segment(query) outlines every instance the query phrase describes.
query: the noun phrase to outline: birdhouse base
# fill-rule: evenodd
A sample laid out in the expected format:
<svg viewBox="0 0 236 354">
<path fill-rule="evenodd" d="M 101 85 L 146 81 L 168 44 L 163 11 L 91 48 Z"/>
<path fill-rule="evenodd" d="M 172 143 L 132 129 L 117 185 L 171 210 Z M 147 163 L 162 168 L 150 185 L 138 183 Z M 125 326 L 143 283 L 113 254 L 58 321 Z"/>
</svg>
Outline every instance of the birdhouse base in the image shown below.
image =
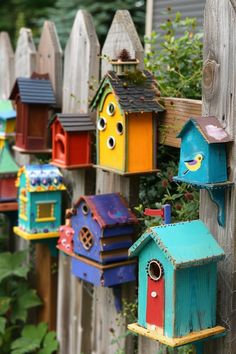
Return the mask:
<svg viewBox="0 0 236 354">
<path fill-rule="evenodd" d="M 105 166 L 97 165 L 93 165 L 94 168 L 98 168 L 103 170 L 109 172 L 115 173 L 123 176 L 140 175 L 142 175 L 154 173 L 160 172 L 160 170 L 159 169 L 155 169 L 144 171 L 127 172 L 111 168 Z"/>
<path fill-rule="evenodd" d="M 15 145 L 12 148 L 16 151 L 21 153 L 24 154 L 51 154 L 52 150 L 53 149 L 40 149 L 36 150 L 26 149 L 21 148 Z"/>
<path fill-rule="evenodd" d="M 58 245 L 57 248 L 67 255 L 72 257 L 72 274 L 81 279 L 91 283 L 96 286 L 101 286 L 108 287 L 118 285 L 126 282 L 135 281 L 136 279 L 136 268 L 137 264 L 136 260 L 130 260 L 119 262 L 112 263 L 104 265 L 87 258 L 78 255 L 73 252 L 67 252 L 61 249 Z"/>
<path fill-rule="evenodd" d="M 54 238 L 59 237 L 59 233 L 58 231 L 45 233 L 39 233 L 31 234 L 27 232 L 22 230 L 20 227 L 16 226 L 13 229 L 13 230 L 16 235 L 21 237 L 26 240 L 34 240 L 43 239 Z"/>
<path fill-rule="evenodd" d="M 50 163 L 50 164 L 58 167 L 61 168 L 70 170 L 75 169 L 84 169 L 93 168 L 93 164 L 92 163 L 88 164 L 71 165 L 67 165 L 59 162 L 53 161 L 51 162 Z"/>
<path fill-rule="evenodd" d="M 18 202 L 10 201 L 5 202 L 7 201 L 2 202 L 1 200 L 0 205 L 0 211 L 1 213 L 11 211 L 17 211 L 18 209 Z"/>
<path fill-rule="evenodd" d="M 193 332 L 185 336 L 177 338 L 170 338 L 163 335 L 161 335 L 154 331 L 149 330 L 135 323 L 128 325 L 128 329 L 133 332 L 144 336 L 157 341 L 161 343 L 170 347 L 179 347 L 188 344 L 200 341 L 207 338 L 216 336 L 225 332 L 225 328 L 221 326 L 217 326 L 212 328 L 202 330 L 197 332 Z"/>
<path fill-rule="evenodd" d="M 225 226 L 225 189 L 231 188 L 234 184 L 233 182 L 228 181 L 217 183 L 202 183 L 185 181 L 184 178 L 178 177 L 180 176 L 176 176 L 172 179 L 177 182 L 181 182 L 189 184 L 198 189 L 203 189 L 207 190 L 211 199 L 216 205 L 218 209 L 218 215 L 217 217 L 219 225 L 223 227 Z"/>
</svg>

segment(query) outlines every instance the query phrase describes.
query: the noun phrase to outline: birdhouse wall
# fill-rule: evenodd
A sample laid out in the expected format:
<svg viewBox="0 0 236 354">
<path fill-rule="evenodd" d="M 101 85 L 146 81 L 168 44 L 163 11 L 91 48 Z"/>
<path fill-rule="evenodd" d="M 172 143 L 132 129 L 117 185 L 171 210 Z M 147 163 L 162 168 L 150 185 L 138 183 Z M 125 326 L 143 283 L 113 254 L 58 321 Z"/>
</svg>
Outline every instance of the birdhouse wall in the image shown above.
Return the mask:
<svg viewBox="0 0 236 354">
<path fill-rule="evenodd" d="M 148 281 L 147 268 L 148 262 L 154 259 L 158 260 L 162 264 L 164 271 L 164 280 L 165 284 L 164 289 L 164 336 L 172 337 L 174 333 L 174 329 L 173 325 L 174 321 L 174 305 L 175 282 L 174 271 L 173 267 L 153 240 L 150 240 L 148 244 L 143 248 L 139 255 L 139 279 L 138 302 L 138 324 L 143 327 L 147 328 L 147 323 L 146 319 L 147 311 L 147 297 L 151 295 L 148 292 Z M 161 315 L 157 312 L 155 315 L 157 317 Z"/>
<path fill-rule="evenodd" d="M 73 257 L 72 260 L 72 274 L 79 278 L 89 282 L 96 286 L 106 286 L 104 287 L 112 286 L 120 284 L 131 281 L 135 281 L 136 277 L 136 264 L 134 263 L 126 265 L 121 264 L 117 267 L 112 268 L 108 269 L 101 269 L 97 268 L 93 265 L 86 262 L 86 263 L 80 260 Z"/>
<path fill-rule="evenodd" d="M 90 164 L 91 162 L 91 134 L 88 132 L 77 132 L 75 133 L 69 133 L 68 136 L 68 150 L 67 161 L 67 165 L 71 166 L 74 165 L 83 165 Z"/>
<path fill-rule="evenodd" d="M 179 168 L 178 176 L 184 178 L 185 181 L 200 183 L 212 183 L 227 181 L 226 162 L 225 144 L 208 144 L 199 131 L 191 124 L 182 138 L 181 144 Z M 185 162 L 195 160 L 199 153 L 204 159 L 197 165 L 196 169 L 192 171 L 187 167 Z"/>
<path fill-rule="evenodd" d="M 100 244 L 101 232 L 101 228 L 97 222 L 92 217 L 90 209 L 88 209 L 88 214 L 83 214 L 82 209 L 85 203 L 81 202 L 77 209 L 77 214 L 71 218 L 71 225 L 74 231 L 74 252 L 78 254 L 94 260 L 100 262 L 100 250 L 101 246 Z M 84 236 L 81 234 L 84 233 Z"/>
<path fill-rule="evenodd" d="M 68 163 L 68 143 L 67 145 L 68 137 L 68 133 L 65 132 L 57 118 L 54 123 L 52 125 L 52 160 L 53 162 L 65 165 L 69 164 Z"/>
<path fill-rule="evenodd" d="M 16 176 L 13 176 L 5 178 L 0 178 L 0 201 L 15 200 L 17 199 L 17 187 L 15 186 L 15 182 Z"/>
<path fill-rule="evenodd" d="M 25 148 L 26 144 L 27 130 L 28 110 L 28 106 L 22 103 L 19 97 L 18 97 L 16 101 L 16 109 L 17 113 L 16 124 L 16 146 L 20 148 Z"/>
<path fill-rule="evenodd" d="M 133 113 L 126 116 L 127 128 L 126 140 L 127 142 L 126 171 L 131 173 L 134 172 L 145 171 L 149 171 L 156 168 L 155 156 L 154 151 L 156 151 L 156 126 L 155 121 L 152 113 L 147 113 Z"/>
<path fill-rule="evenodd" d="M 31 225 L 31 219 L 30 215 L 31 207 L 31 197 L 30 193 L 27 192 L 25 188 L 20 188 L 19 193 L 19 197 L 18 195 L 19 200 L 18 219 L 18 226 L 24 230 L 25 231 L 30 232 L 31 228 L 30 223 Z"/>
<path fill-rule="evenodd" d="M 132 235 L 134 232 L 134 225 L 118 225 L 120 226 L 110 228 L 108 227 L 103 230 L 102 237 L 110 237 L 117 236 L 128 235 Z"/>
<path fill-rule="evenodd" d="M 174 337 L 184 336 L 193 331 L 197 331 L 216 326 L 216 296 L 217 292 L 216 285 L 216 277 L 217 271 L 216 263 L 214 262 L 208 264 L 196 267 L 181 269 L 176 271 L 176 285 L 175 306 Z"/>
<path fill-rule="evenodd" d="M 48 117 L 48 109 L 49 109 L 47 105 L 33 104 L 29 105 L 28 106 L 28 115 L 27 128 L 26 145 L 26 149 L 33 149 L 38 150 L 47 148 L 47 139 Z"/>
<path fill-rule="evenodd" d="M 100 108 L 99 114 L 97 118 L 98 120 L 98 126 L 99 124 L 99 119 L 103 118 L 106 122 L 106 127 L 102 130 L 97 129 L 97 164 L 112 169 L 121 171 L 125 172 L 125 167 L 126 149 L 125 142 L 126 130 L 124 114 L 121 110 L 119 105 L 113 93 L 109 91 L 105 97 Z M 114 104 L 115 110 L 113 115 L 109 115 L 108 112 L 109 105 L 113 103 Z M 123 132 L 121 135 L 117 130 L 117 123 L 121 123 L 123 127 Z M 114 146 L 112 149 L 109 143 L 109 139 L 114 138 Z"/>
</svg>

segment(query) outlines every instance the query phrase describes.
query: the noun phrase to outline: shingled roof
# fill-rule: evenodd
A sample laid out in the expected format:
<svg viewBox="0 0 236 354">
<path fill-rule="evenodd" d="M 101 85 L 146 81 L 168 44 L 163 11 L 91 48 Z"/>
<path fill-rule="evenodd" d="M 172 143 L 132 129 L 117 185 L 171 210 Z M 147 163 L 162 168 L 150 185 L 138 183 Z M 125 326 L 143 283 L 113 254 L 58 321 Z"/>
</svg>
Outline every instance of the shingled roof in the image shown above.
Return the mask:
<svg viewBox="0 0 236 354">
<path fill-rule="evenodd" d="M 49 79 L 26 78 L 18 78 L 15 83 L 10 96 L 10 99 L 15 99 L 18 92 L 20 94 L 21 102 L 30 104 L 34 103 L 35 104 L 45 104 L 52 105 L 56 103 L 55 95 L 50 81 Z"/>
<path fill-rule="evenodd" d="M 114 71 L 108 71 L 101 83 L 90 105 L 94 110 L 98 105 L 101 97 L 106 87 L 110 85 L 114 92 L 115 96 L 124 112 L 129 112 L 129 113 L 142 111 L 147 112 L 160 112 L 165 109 L 159 104 L 157 99 L 158 93 L 156 82 L 152 74 L 146 70 L 138 71 L 131 75 L 118 76 Z"/>
<path fill-rule="evenodd" d="M 90 115 L 88 114 L 56 114 L 50 123 L 50 125 L 54 122 L 56 118 L 58 119 L 63 128 L 63 129 L 67 132 L 90 131 L 95 130 L 95 126 L 91 119 Z"/>
</svg>

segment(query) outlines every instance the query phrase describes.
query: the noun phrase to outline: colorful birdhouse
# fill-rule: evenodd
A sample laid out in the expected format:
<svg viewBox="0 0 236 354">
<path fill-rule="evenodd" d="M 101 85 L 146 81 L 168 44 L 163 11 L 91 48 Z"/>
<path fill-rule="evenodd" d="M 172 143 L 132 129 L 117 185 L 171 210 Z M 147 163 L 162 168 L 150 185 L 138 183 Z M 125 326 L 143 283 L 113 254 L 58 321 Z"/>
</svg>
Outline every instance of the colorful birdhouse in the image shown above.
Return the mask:
<svg viewBox="0 0 236 354">
<path fill-rule="evenodd" d="M 19 78 L 17 79 L 10 95 L 10 99 L 15 100 L 17 114 L 16 127 L 16 138 L 15 149 L 21 152 L 33 153 L 40 152 L 49 152 L 48 145 L 48 136 L 47 138 L 49 108 L 56 103 L 56 101 L 52 86 L 50 81 L 48 75 L 43 75 L 33 74 L 31 78 Z"/>
<path fill-rule="evenodd" d="M 51 123 L 52 131 L 52 164 L 64 168 L 74 168 L 87 167 L 92 166 L 91 161 L 91 132 L 95 130 L 95 127 L 90 117 L 90 115 L 86 114 L 57 114 L 54 118 Z"/>
<path fill-rule="evenodd" d="M 224 251 L 220 247 L 203 222 L 196 220 L 188 222 L 151 227 L 136 241 L 129 251 L 131 257 L 138 256 L 139 260 L 138 319 L 138 323 L 129 325 L 130 330 L 149 337 L 171 346 L 177 346 L 198 340 L 224 331 L 224 327 L 216 326 L 217 262 L 224 257 Z"/>
<path fill-rule="evenodd" d="M 18 226 L 14 228 L 14 232 L 19 236 L 29 240 L 34 240 L 48 238 L 58 237 L 59 235 L 58 229 L 61 224 L 62 192 L 65 188 L 62 180 L 62 176 L 58 168 L 50 165 L 29 165 L 19 169 L 17 181 L 19 206 Z"/>
<path fill-rule="evenodd" d="M 178 135 L 181 140 L 180 161 L 177 179 L 181 179 L 185 182 L 202 184 L 209 183 L 219 183 L 227 181 L 226 143 L 232 140 L 223 128 L 216 117 L 199 117 L 197 118 L 190 118 L 184 126 Z"/>
<path fill-rule="evenodd" d="M 135 274 L 136 262 L 133 260 L 128 260 L 128 248 L 132 245 L 137 219 L 130 211 L 122 198 L 119 194 L 113 193 L 109 194 L 88 196 L 84 196 L 80 198 L 75 207 L 75 213 L 71 217 L 71 226 L 74 231 L 73 244 L 72 265 L 72 273 L 78 277 L 95 285 L 112 286 L 130 281 L 135 280 Z"/>
<path fill-rule="evenodd" d="M 0 137 L 6 138 L 15 136 L 15 129 L 16 113 L 15 109 L 14 109 L 11 101 L 9 100 L 0 100 Z"/>
<path fill-rule="evenodd" d="M 17 198 L 17 189 L 15 185 L 15 182 L 19 168 L 11 154 L 9 147 L 8 140 L 2 139 L 4 140 L 0 140 L 1 145 L 0 152 L 0 202 L 4 202 L 15 201 Z"/>
<path fill-rule="evenodd" d="M 165 109 L 158 102 L 158 92 L 156 82 L 151 73 L 145 70 L 141 71 L 136 68 L 139 61 L 130 59 L 128 53 L 123 50 L 118 59 L 111 62 L 113 66 L 113 71 L 109 71 L 103 79 L 91 104 L 92 110 L 97 109 L 97 166 L 105 170 L 109 170 L 122 175 L 129 174 L 153 172 L 156 168 L 157 132 L 157 114 Z"/>
</svg>

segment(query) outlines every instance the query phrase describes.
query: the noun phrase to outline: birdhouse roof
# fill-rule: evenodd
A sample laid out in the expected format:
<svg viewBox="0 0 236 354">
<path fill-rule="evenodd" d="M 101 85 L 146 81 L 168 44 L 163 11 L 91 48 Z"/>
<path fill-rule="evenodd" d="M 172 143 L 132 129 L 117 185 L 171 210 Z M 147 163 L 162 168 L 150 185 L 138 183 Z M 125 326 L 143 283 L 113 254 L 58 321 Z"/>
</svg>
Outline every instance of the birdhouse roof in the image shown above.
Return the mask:
<svg viewBox="0 0 236 354">
<path fill-rule="evenodd" d="M 8 143 L 9 142 L 5 141 L 4 145 L 0 151 L 0 173 L 1 175 L 6 174 L 17 174 L 19 167 L 16 163 L 13 157 L 10 152 L 9 148 Z"/>
<path fill-rule="evenodd" d="M 152 74 L 146 70 L 141 71 L 137 71 L 124 76 L 119 76 L 114 72 L 109 70 L 103 79 L 90 105 L 94 109 L 98 106 L 101 98 L 105 89 L 109 86 L 111 87 L 113 91 L 116 98 L 124 112 L 132 113 L 133 112 L 161 112 L 165 110 L 158 102 L 158 94 L 157 85 L 155 80 Z"/>
<path fill-rule="evenodd" d="M 56 119 L 57 118 L 58 119 L 61 125 L 66 132 L 72 132 L 87 131 L 91 131 L 95 130 L 95 126 L 89 114 L 58 114 L 56 115 L 55 115 L 50 123 L 51 125 Z"/>
<path fill-rule="evenodd" d="M 17 177 L 16 186 L 19 187 L 20 185 L 20 178 L 23 173 L 26 177 L 26 187 L 27 191 L 32 192 L 42 192 L 49 191 L 64 190 L 65 188 L 63 181 L 62 175 L 57 167 L 48 164 L 44 165 L 27 165 L 19 169 Z"/>
<path fill-rule="evenodd" d="M 129 254 L 132 256 L 137 256 L 149 241 L 152 239 L 163 252 L 165 256 L 172 264 L 175 269 L 181 268 L 185 268 L 220 260 L 224 257 L 224 252 L 205 225 L 202 221 L 198 220 L 185 222 L 152 227 L 147 230 L 133 245 L 129 250 Z"/>
<path fill-rule="evenodd" d="M 232 139 L 224 129 L 217 118 L 214 116 L 210 116 L 206 117 L 200 117 L 190 118 L 185 124 L 180 132 L 177 136 L 178 138 L 182 138 L 188 130 L 192 124 L 201 134 L 208 144 L 215 143 L 225 143 L 231 141 L 232 141 Z"/>
<path fill-rule="evenodd" d="M 110 193 L 112 194 L 107 194 L 87 196 L 82 196 L 78 201 L 75 206 L 77 207 L 82 202 L 86 202 L 86 203 L 90 209 L 93 216 L 93 219 L 97 221 L 101 228 L 112 227 L 129 224 L 133 224 L 138 222 L 136 216 L 131 212 L 126 204 L 125 200 L 121 197 L 119 193 Z"/>
<path fill-rule="evenodd" d="M 56 103 L 56 98 L 52 86 L 50 79 L 28 78 L 17 78 L 14 86 L 10 95 L 10 99 L 15 99 L 17 94 L 19 93 L 21 100 L 21 102 L 29 104 L 43 104 L 52 105 Z"/>
<path fill-rule="evenodd" d="M 10 100 L 0 100 L 0 119 L 6 120 L 15 118 L 16 116 L 16 112 L 13 108 L 12 103 Z"/>
</svg>

